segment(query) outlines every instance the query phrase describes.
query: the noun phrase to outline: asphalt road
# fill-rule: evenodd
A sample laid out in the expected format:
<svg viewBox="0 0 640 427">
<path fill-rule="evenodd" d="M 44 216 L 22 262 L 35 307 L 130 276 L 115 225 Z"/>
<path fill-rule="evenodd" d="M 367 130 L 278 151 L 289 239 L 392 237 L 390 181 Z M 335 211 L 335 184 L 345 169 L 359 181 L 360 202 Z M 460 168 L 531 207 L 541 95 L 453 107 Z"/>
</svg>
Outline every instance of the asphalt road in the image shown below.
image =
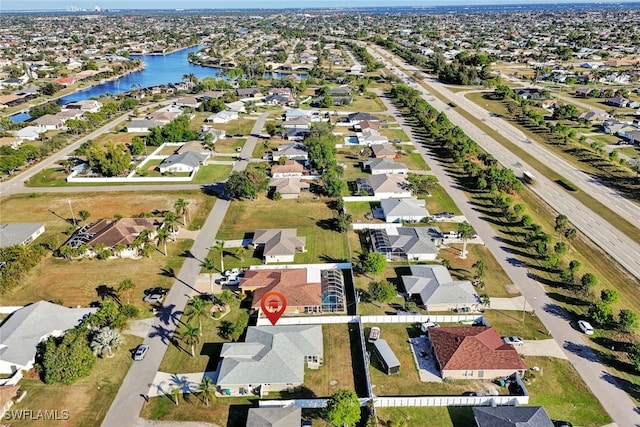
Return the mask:
<svg viewBox="0 0 640 427">
<path fill-rule="evenodd" d="M 433 155 L 420 144 L 416 144 L 417 149 L 430 166 L 433 173 L 452 198 L 463 214 L 520 292 L 559 345 L 585 382 L 618 426 L 640 426 L 640 416 L 634 403 L 618 383 L 621 379 L 615 377 L 607 372 L 591 349 L 584 341 L 584 336 L 576 327 L 568 313 L 546 294 L 545 289 L 533 278 L 532 273 L 517 260 L 506 245 L 501 242 L 499 237 L 489 223 L 480 218 L 482 214 L 471 204 L 466 195 Z M 403 130 L 415 141 L 421 140 L 413 132 L 412 128 L 405 123 L 401 123 Z M 387 98 L 382 98 L 385 105 L 397 117 L 401 117 Z"/>
<path fill-rule="evenodd" d="M 74 143 L 53 154 L 32 167 L 1 183 L 0 184 L 0 195 L 4 196 L 7 195 L 27 192 L 31 191 L 40 192 L 40 188 L 28 188 L 24 185 L 26 181 L 44 169 L 50 168 L 60 161 L 66 158 L 86 141 L 96 138 L 109 131 L 129 118 L 131 112 L 127 112 L 78 140 Z M 168 103 L 157 103 L 144 107 L 148 109 L 154 108 L 160 105 L 169 104 Z M 79 190 L 83 192 L 89 190 Z M 60 192 L 66 191 L 61 189 Z M 66 189 L 67 193 L 70 190 Z"/>
<path fill-rule="evenodd" d="M 486 151 L 493 155 L 501 164 L 514 170 L 515 174 L 521 174 L 523 170 L 530 170 L 536 177 L 537 184 L 529 188 L 537 194 L 556 211 L 566 215 L 575 227 L 587 236 L 635 277 L 640 279 L 640 244 L 622 233 L 618 229 L 568 193 L 564 191 L 555 183 L 545 177 L 480 129 L 438 98 L 427 92 L 421 96 L 439 111 L 444 111 L 452 123 L 460 127 Z M 596 182 L 592 182 L 600 191 L 593 192 L 592 196 L 596 197 L 607 206 L 617 210 L 619 205 L 628 206 L 629 201 L 602 199 L 610 190 Z M 408 72 L 412 72 L 416 69 L 410 66 L 408 71 L 400 71 L 397 66 L 389 63 L 386 56 L 382 56 L 382 61 L 397 74 L 402 77 L 408 77 Z M 495 125 L 499 128 L 504 121 L 494 118 Z M 372 49 L 375 53 L 378 58 L 382 50 L 376 47 Z M 436 89 L 441 93 L 451 92 L 442 90 L 441 85 Z M 640 212 L 633 223 L 637 225 L 640 218 Z M 465 108 L 465 104 L 461 101 L 458 108 Z M 555 171 L 564 175 L 563 168 Z M 395 58 L 396 63 L 404 63 Z M 536 144 L 527 144 L 532 147 Z"/>
<path fill-rule="evenodd" d="M 147 394 L 180 319 L 201 269 L 202 260 L 206 257 L 210 249 L 215 243 L 215 238 L 230 205 L 230 200 L 218 198 L 213 208 L 198 235 L 172 287 L 163 304 L 163 308 L 159 313 L 152 326 L 149 336 L 145 339 L 145 343 L 149 344 L 150 348 L 144 360 L 134 362 L 126 376 L 102 424 L 106 427 L 116 427 L 137 425 L 144 425 L 143 420 L 139 416 L 145 402 L 143 397 Z M 252 130 L 252 134 L 247 139 L 240 156 L 245 159 L 250 159 L 258 140 L 255 135 L 260 134 L 269 113 L 265 113 L 258 118 Z M 248 166 L 248 161 L 238 161 L 234 166 L 233 171 L 242 171 Z"/>
</svg>

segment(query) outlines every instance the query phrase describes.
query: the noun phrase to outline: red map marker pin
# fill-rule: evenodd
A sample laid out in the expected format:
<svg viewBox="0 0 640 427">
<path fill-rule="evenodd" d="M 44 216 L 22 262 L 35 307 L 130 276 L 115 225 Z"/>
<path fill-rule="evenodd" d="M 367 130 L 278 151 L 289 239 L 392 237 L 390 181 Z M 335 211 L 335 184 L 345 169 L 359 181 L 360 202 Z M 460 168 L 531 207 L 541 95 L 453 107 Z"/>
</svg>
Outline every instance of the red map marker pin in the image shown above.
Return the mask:
<svg viewBox="0 0 640 427">
<path fill-rule="evenodd" d="M 270 291 L 263 295 L 261 302 L 261 306 L 262 310 L 265 315 L 274 326 L 279 319 L 285 311 L 287 305 L 285 296 L 279 292 L 275 291 Z"/>
</svg>

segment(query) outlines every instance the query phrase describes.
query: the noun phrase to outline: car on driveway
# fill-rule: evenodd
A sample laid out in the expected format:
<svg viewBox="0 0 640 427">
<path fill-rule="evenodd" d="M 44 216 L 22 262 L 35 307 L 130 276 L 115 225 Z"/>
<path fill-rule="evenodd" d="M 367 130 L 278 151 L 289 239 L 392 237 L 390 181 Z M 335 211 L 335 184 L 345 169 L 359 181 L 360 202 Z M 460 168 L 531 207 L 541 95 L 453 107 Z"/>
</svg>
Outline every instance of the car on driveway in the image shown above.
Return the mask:
<svg viewBox="0 0 640 427">
<path fill-rule="evenodd" d="M 588 322 L 584 320 L 579 320 L 577 323 L 580 330 L 584 333 L 588 335 L 592 335 L 594 334 L 594 330 L 591 324 Z"/>
<path fill-rule="evenodd" d="M 169 288 L 157 287 L 152 287 L 154 288 L 149 288 L 144 290 L 144 294 L 146 295 L 150 295 L 155 294 L 165 295 L 169 292 Z"/>
<path fill-rule="evenodd" d="M 520 337 L 516 336 L 510 336 L 506 337 L 501 338 L 505 344 L 508 344 L 520 346 L 524 344 L 524 340 Z"/>
<path fill-rule="evenodd" d="M 150 295 L 146 295 L 143 299 L 144 302 L 153 303 L 159 303 L 163 301 L 164 297 L 164 295 L 160 294 L 148 294 Z"/>
<path fill-rule="evenodd" d="M 136 349 L 134 353 L 133 358 L 135 361 L 139 361 L 143 360 L 147 353 L 149 349 L 149 345 L 145 344 L 140 344 Z"/>
</svg>

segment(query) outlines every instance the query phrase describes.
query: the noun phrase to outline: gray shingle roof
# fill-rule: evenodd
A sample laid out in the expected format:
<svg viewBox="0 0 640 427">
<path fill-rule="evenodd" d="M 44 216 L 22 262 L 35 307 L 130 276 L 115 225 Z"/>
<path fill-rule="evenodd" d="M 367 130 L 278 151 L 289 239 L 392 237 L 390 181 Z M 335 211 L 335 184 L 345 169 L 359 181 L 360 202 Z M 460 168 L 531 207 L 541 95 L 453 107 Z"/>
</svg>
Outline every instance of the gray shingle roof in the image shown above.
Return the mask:
<svg viewBox="0 0 640 427">
<path fill-rule="evenodd" d="M 392 198 L 390 199 L 385 199 L 381 200 L 381 207 L 384 213 L 385 217 L 394 216 L 402 217 L 419 216 L 427 217 L 429 213 L 426 209 L 424 200 L 412 199 L 404 199 Z"/>
<path fill-rule="evenodd" d="M 34 359 L 37 345 L 42 339 L 53 333 L 57 335 L 78 325 L 83 317 L 97 310 L 97 308 L 68 308 L 45 301 L 39 302 L 26 306 L 18 310 L 0 326 L 0 360 L 16 364 L 18 366 L 26 366 Z"/>
<path fill-rule="evenodd" d="M 498 407 L 473 407 L 473 411 L 478 427 L 553 427 L 553 424 L 543 407 L 539 406 L 522 406 L 518 407 L 506 406 Z"/>
<path fill-rule="evenodd" d="M 453 281 L 446 268 L 440 265 L 426 266 L 418 266 L 414 265 L 410 267 L 411 269 L 411 275 L 402 277 L 403 282 L 406 291 L 410 294 L 420 294 L 423 304 L 427 305 L 434 304 L 475 304 L 479 302 L 478 297 L 470 281 Z"/>
<path fill-rule="evenodd" d="M 369 161 L 365 162 L 365 166 L 370 169 L 372 173 L 377 170 L 405 171 L 408 171 L 408 168 L 405 164 L 399 163 L 392 159 L 384 158 L 377 158 Z"/>
<path fill-rule="evenodd" d="M 407 255 L 416 254 L 437 254 L 438 250 L 433 242 L 427 228 L 399 227 L 396 230 L 398 234 L 388 234 L 389 241 L 392 247 L 397 248 L 402 248 Z"/>
<path fill-rule="evenodd" d="M 21 244 L 45 225 L 42 223 L 6 223 L 4 224 L 0 224 L 0 247 L 6 247 Z"/>
<path fill-rule="evenodd" d="M 300 427 L 301 423 L 301 408 L 297 407 L 286 407 L 282 408 L 249 408 L 246 427 Z"/>
<path fill-rule="evenodd" d="M 198 152 L 188 151 L 178 154 L 172 155 L 163 160 L 159 167 L 163 168 L 167 168 L 177 164 L 184 164 L 196 168 L 203 162 L 207 159 L 207 155 Z"/>
<path fill-rule="evenodd" d="M 218 381 L 218 386 L 222 388 L 235 385 L 260 384 L 301 384 L 304 380 L 305 356 L 323 356 L 323 348 L 322 327 L 318 325 L 306 326 L 278 326 L 248 327 L 245 343 L 225 343 L 222 348 L 221 355 L 223 359 L 220 365 Z"/>
</svg>

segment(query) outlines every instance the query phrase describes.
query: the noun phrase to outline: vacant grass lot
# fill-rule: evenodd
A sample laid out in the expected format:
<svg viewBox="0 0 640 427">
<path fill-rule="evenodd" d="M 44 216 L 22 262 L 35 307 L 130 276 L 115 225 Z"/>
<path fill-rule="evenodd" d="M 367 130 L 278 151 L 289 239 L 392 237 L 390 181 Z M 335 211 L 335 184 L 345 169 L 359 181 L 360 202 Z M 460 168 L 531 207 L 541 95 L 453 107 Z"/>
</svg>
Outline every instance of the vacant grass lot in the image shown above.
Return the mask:
<svg viewBox="0 0 640 427">
<path fill-rule="evenodd" d="M 402 425 L 399 423 L 406 422 L 407 426 L 420 425 L 428 421 L 428 427 L 467 427 L 476 425 L 471 407 L 403 407 L 401 408 L 377 408 L 376 411 L 379 425 L 385 426 L 390 425 Z"/>
<path fill-rule="evenodd" d="M 57 411 L 60 416 L 63 410 L 69 410 L 69 417 L 68 421 L 49 422 L 48 425 L 63 425 L 67 427 L 97 426 L 101 424 L 132 362 L 132 351 L 143 339 L 125 334 L 125 341 L 112 359 L 98 359 L 90 375 L 71 385 L 55 384 L 46 384 L 37 379 L 21 379 L 20 388 L 28 393 L 23 401 L 12 407 L 11 411 L 33 410 L 35 414 L 39 410 Z M 40 420 L 28 418 L 17 423 L 11 424 L 29 427 L 41 427 L 47 423 Z"/>
<path fill-rule="evenodd" d="M 242 118 L 235 120 L 233 120 L 227 123 L 220 123 L 212 124 L 212 127 L 226 131 L 227 136 L 231 137 L 236 134 L 246 135 L 245 136 L 250 134 L 252 129 L 255 124 L 255 118 Z"/>
<path fill-rule="evenodd" d="M 488 324 L 496 329 L 501 336 L 519 336 L 526 340 L 536 340 L 549 339 L 550 336 L 547 330 L 537 316 L 531 313 L 525 313 L 523 322 L 523 316 L 521 311 L 502 311 L 489 309 L 484 311 L 483 315 Z"/>
<path fill-rule="evenodd" d="M 378 130 L 380 134 L 387 137 L 391 141 L 396 139 L 402 142 L 407 142 L 411 140 L 402 129 L 398 128 L 382 128 Z"/>
<path fill-rule="evenodd" d="M 246 138 L 226 138 L 222 139 L 218 139 L 215 143 L 215 151 L 219 153 L 236 153 L 238 148 L 242 148 L 246 142 Z"/>
<path fill-rule="evenodd" d="M 354 101 L 347 105 L 341 106 L 336 106 L 331 108 L 332 110 L 337 111 L 347 111 L 351 112 L 355 111 L 364 112 L 380 112 L 386 110 L 381 100 L 377 96 L 373 99 L 369 99 L 363 96 L 354 96 Z"/>
<path fill-rule="evenodd" d="M 314 200 L 280 200 L 276 202 L 262 197 L 253 201 L 233 201 L 229 209 L 217 236 L 217 240 L 241 239 L 258 229 L 285 228 L 296 228 L 298 236 L 306 237 L 306 253 L 296 254 L 296 263 L 305 263 L 326 262 L 330 260 L 349 260 L 349 253 L 345 235 L 329 229 L 329 222 L 336 214 L 327 205 L 328 200 L 324 199 Z"/>
</svg>

